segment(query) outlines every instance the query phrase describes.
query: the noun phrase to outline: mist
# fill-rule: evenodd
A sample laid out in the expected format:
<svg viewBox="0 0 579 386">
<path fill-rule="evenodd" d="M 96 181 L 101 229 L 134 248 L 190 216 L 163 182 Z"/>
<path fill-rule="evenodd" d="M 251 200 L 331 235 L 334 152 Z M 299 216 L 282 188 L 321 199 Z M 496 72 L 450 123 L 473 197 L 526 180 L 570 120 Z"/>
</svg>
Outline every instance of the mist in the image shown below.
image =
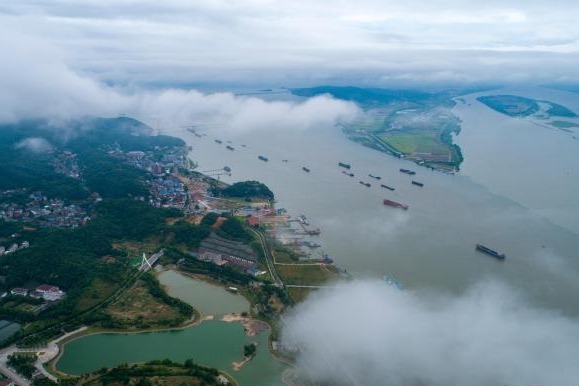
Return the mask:
<svg viewBox="0 0 579 386">
<path fill-rule="evenodd" d="M 462 295 L 439 294 L 397 290 L 383 281 L 357 281 L 339 284 L 336 289 L 319 291 L 297 306 L 286 320 L 283 336 L 284 344 L 299 346 L 297 369 L 315 381 L 335 385 L 432 385 L 437 386 L 482 385 L 563 385 L 578 384 L 579 370 L 576 361 L 579 356 L 579 326 L 576 321 L 553 312 L 534 308 L 511 288 L 496 282 L 481 282 Z"/>
<path fill-rule="evenodd" d="M 27 34 L 12 31 L 11 35 L 0 37 L 0 52 L 11 52 L 9 60 L 0 62 L 0 123 L 15 122 L 24 119 L 45 119 L 56 121 L 81 118 L 85 116 L 100 116 L 107 117 L 125 115 L 139 119 L 158 130 L 168 129 L 200 123 L 228 131 L 245 131 L 257 129 L 304 129 L 333 125 L 336 121 L 353 119 L 360 111 L 354 104 L 334 99 L 329 96 L 322 96 L 294 101 L 266 101 L 252 96 L 237 96 L 229 92 L 214 93 L 210 94 L 194 90 L 170 89 L 152 90 L 135 87 L 113 87 L 88 74 L 79 73 L 68 66 L 63 52 L 49 42 Z"/>
</svg>

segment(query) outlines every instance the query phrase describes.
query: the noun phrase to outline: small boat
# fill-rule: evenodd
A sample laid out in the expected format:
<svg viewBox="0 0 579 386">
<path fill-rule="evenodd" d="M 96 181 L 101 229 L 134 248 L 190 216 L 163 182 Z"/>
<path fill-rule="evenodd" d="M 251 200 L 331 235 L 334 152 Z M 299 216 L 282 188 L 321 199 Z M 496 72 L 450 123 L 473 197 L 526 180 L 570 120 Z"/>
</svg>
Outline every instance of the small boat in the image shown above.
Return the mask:
<svg viewBox="0 0 579 386">
<path fill-rule="evenodd" d="M 229 150 L 233 151 L 234 149 L 232 146 L 228 145 L 225 147 Z"/>
<path fill-rule="evenodd" d="M 371 187 L 371 184 L 366 182 L 360 181 L 359 182 L 360 184 L 365 186 L 367 187 Z"/>
<path fill-rule="evenodd" d="M 268 158 L 264 156 L 260 155 L 259 154 L 258 159 L 266 162 L 268 161 Z"/>
<path fill-rule="evenodd" d="M 338 164 L 339 166 L 344 168 L 349 169 L 351 168 L 351 165 L 343 162 L 339 162 Z"/>
<path fill-rule="evenodd" d="M 288 161 L 289 160 L 286 159 L 282 160 L 282 162 L 287 163 Z"/>
<path fill-rule="evenodd" d="M 380 180 L 381 178 L 380 176 L 376 176 L 371 174 L 369 174 L 369 177 L 373 178 L 377 180 Z"/>
<path fill-rule="evenodd" d="M 215 139 L 215 142 L 219 144 L 222 144 L 222 141 L 218 139 Z"/>
<path fill-rule="evenodd" d="M 306 167 L 302 167 L 302 170 L 308 173 L 310 172 L 310 169 Z"/>
<path fill-rule="evenodd" d="M 342 171 L 343 174 L 348 176 L 350 177 L 354 177 L 354 175 L 355 174 L 351 173 L 345 171 Z"/>
<path fill-rule="evenodd" d="M 423 183 L 416 181 L 415 181 L 410 182 L 414 185 L 421 187 L 425 186 L 424 185 Z"/>
<path fill-rule="evenodd" d="M 399 171 L 405 174 L 411 175 L 415 175 L 416 173 L 417 172 L 408 169 L 404 169 L 402 168 L 398 170 L 401 170 Z"/>
<path fill-rule="evenodd" d="M 226 166 L 222 169 L 226 172 L 229 173 L 231 172 L 231 168 L 228 166 Z"/>
<path fill-rule="evenodd" d="M 394 191 L 395 189 L 395 188 L 382 184 L 381 183 L 381 187 L 389 190 Z"/>
</svg>

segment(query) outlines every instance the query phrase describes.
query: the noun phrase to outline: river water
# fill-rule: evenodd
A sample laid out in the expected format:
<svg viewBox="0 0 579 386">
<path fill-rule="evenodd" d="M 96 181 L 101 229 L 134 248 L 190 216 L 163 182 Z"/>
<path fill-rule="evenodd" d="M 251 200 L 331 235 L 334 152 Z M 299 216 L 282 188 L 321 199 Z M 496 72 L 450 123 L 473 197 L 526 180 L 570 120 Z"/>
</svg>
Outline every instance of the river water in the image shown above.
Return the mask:
<svg viewBox="0 0 579 386">
<path fill-rule="evenodd" d="M 465 157 L 463 171 L 454 176 L 421 168 L 412 163 L 372 150 L 350 141 L 336 128 L 319 128 L 305 131 L 279 130 L 236 132 L 223 128 L 207 128 L 205 137 L 199 138 L 183 129 L 166 130 L 167 134 L 183 137 L 193 148 L 190 157 L 199 163 L 199 172 L 231 166 L 233 175 L 220 177 L 227 182 L 255 179 L 265 183 L 276 193 L 277 207 L 286 207 L 293 216 L 305 214 L 314 227 L 323 229 L 318 241 L 339 265 L 358 277 L 393 275 L 408 289 L 459 293 L 479 280 L 495 280 L 505 283 L 528 298 L 534 304 L 572 314 L 579 313 L 579 251 L 579 181 L 578 143 L 567 133 L 538 126 L 529 120 L 513 119 L 499 114 L 476 102 L 474 95 L 454 109 L 463 122 L 462 131 L 457 138 Z M 532 89 L 531 94 L 548 93 L 543 97 L 579 110 L 578 97 L 543 89 Z M 475 243 L 481 243 L 508 254 L 504 263 L 474 250 Z M 384 197 L 410 205 L 408 212 L 381 205 Z M 337 164 L 340 160 L 351 164 L 354 178 L 343 175 Z M 401 174 L 398 168 L 408 168 L 418 171 L 414 177 Z M 380 182 L 395 187 L 394 193 L 380 188 Z M 425 184 L 423 188 L 411 185 L 412 178 Z M 523 93 L 516 90 L 496 90 L 488 94 L 512 92 Z M 359 185 L 358 180 L 371 182 L 370 188 Z M 225 141 L 230 141 L 235 151 L 226 150 Z M 381 176 L 381 181 L 371 180 L 369 173 Z M 257 155 L 269 157 L 269 163 L 258 160 Z M 217 138 L 224 141 L 221 146 L 213 141 Z M 302 166 L 311 168 L 310 174 L 303 171 Z"/>
</svg>

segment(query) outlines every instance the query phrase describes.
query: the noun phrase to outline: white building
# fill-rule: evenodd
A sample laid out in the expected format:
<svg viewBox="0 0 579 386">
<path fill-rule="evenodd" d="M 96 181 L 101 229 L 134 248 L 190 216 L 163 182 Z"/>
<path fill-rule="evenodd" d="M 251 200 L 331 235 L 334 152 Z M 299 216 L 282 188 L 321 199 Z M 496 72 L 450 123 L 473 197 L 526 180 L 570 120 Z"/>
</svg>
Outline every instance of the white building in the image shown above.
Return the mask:
<svg viewBox="0 0 579 386">
<path fill-rule="evenodd" d="M 48 301 L 54 301 L 62 299 L 65 295 L 65 292 L 61 291 L 58 287 L 45 284 L 42 285 L 36 288 L 36 291 L 41 294 L 44 299 Z"/>
</svg>

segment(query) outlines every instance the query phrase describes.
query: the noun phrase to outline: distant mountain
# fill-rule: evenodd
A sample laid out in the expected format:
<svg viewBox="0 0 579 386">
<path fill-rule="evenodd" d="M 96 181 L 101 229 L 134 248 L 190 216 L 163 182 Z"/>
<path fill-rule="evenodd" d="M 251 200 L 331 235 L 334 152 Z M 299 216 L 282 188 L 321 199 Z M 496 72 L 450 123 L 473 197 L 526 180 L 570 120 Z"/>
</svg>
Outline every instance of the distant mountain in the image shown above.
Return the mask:
<svg viewBox="0 0 579 386">
<path fill-rule="evenodd" d="M 396 90 L 377 88 L 361 88 L 350 86 L 343 87 L 335 86 L 320 86 L 311 88 L 303 88 L 289 89 L 293 94 L 305 97 L 311 97 L 326 94 L 330 94 L 335 98 L 355 102 L 361 105 L 367 105 L 386 104 L 397 101 L 417 102 L 419 103 L 440 98 L 438 95 L 429 93 L 411 90 Z"/>
</svg>

